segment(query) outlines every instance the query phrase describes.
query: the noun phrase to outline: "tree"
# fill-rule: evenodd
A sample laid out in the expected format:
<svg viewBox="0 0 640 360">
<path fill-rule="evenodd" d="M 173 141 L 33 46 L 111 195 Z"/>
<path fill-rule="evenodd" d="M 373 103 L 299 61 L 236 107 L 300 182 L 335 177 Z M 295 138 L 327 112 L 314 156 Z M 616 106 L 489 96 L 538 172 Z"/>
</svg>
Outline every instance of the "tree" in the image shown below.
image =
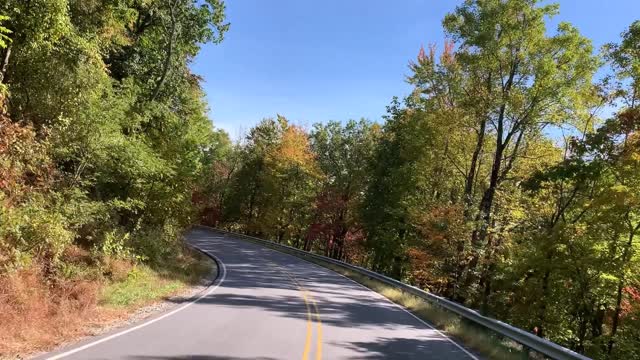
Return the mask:
<svg viewBox="0 0 640 360">
<path fill-rule="evenodd" d="M 464 269 L 466 275 L 465 286 L 480 285 L 481 306 L 486 309 L 490 288 L 493 264 L 492 249 L 498 241 L 491 233 L 494 222 L 494 208 L 496 195 L 529 145 L 548 125 L 566 122 L 566 114 L 581 111 L 576 107 L 584 103 L 580 99 L 592 95 L 591 76 L 598 66 L 598 60 L 593 56 L 590 42 L 579 34 L 577 30 L 567 23 L 559 24 L 556 35 L 546 36 L 545 18 L 557 14 L 557 5 L 538 6 L 538 0 L 487 1 L 471 1 L 466 2 L 445 18 L 443 24 L 454 49 L 440 65 L 434 65 L 433 61 L 425 60 L 418 67 L 431 67 L 433 71 L 418 71 L 412 80 L 427 103 L 426 108 L 434 112 L 447 107 L 460 108 L 458 117 L 464 125 L 471 125 L 476 145 L 466 166 L 465 193 L 467 218 L 475 223 L 471 235 L 472 255 Z M 476 182 L 481 156 L 486 156 L 491 168 L 487 182 Z M 478 198 L 473 198 L 478 186 Z"/>
<path fill-rule="evenodd" d="M 610 152 L 609 156 L 614 161 L 613 172 L 615 182 L 610 199 L 615 199 L 618 221 L 622 222 L 622 244 L 615 244 L 621 253 L 618 259 L 619 271 L 616 275 L 618 281 L 616 292 L 615 308 L 611 328 L 611 338 L 608 344 L 608 354 L 612 353 L 618 331 L 622 308 L 624 290 L 630 286 L 638 286 L 639 274 L 633 270 L 637 268 L 637 255 L 635 251 L 637 245 L 635 237 L 640 233 L 640 200 L 637 195 L 640 190 L 640 180 L 637 176 L 640 172 L 640 151 L 638 133 L 640 126 L 640 21 L 636 21 L 622 35 L 622 41 L 620 45 L 611 44 L 606 47 L 608 57 L 612 63 L 618 83 L 617 88 L 617 94 L 623 101 L 624 106 L 618 113 L 616 122 L 609 122 L 600 130 L 609 134 L 595 138 L 604 142 L 600 147 Z"/>
<path fill-rule="evenodd" d="M 316 239 L 323 239 L 325 243 L 324 250 L 325 255 L 340 259 L 347 255 L 345 251 L 345 243 L 350 234 L 355 234 L 359 232 L 361 227 L 361 221 L 358 216 L 358 211 L 369 180 L 369 166 L 379 131 L 378 126 L 363 119 L 357 122 L 352 119 L 343 125 L 338 122 L 329 122 L 325 124 L 316 124 L 310 136 L 312 149 L 317 157 L 318 166 L 325 176 L 322 187 L 315 201 L 314 220 L 307 238 L 310 242 Z M 304 247 L 310 249 L 310 243 Z"/>
<path fill-rule="evenodd" d="M 433 177 L 440 165 L 437 161 L 441 154 L 436 150 L 443 139 L 441 131 L 434 117 L 420 109 L 402 108 L 397 100 L 387 109 L 389 114 L 373 156 L 370 182 L 363 200 L 361 217 L 366 231 L 365 245 L 371 253 L 370 265 L 376 270 L 398 277 L 404 276 L 407 269 L 406 253 L 408 244 L 416 239 L 415 217 L 429 207 L 440 194 L 450 195 L 448 189 L 449 181 L 434 181 Z M 446 171 L 452 170 L 448 168 L 441 173 L 446 178 Z"/>
<path fill-rule="evenodd" d="M 315 156 L 311 151 L 308 136 L 301 128 L 290 124 L 287 119 L 280 115 L 275 119 L 266 119 L 253 128 L 246 138 L 246 142 L 240 150 L 240 164 L 231 182 L 231 191 L 225 199 L 224 216 L 228 222 L 238 222 L 242 230 L 250 234 L 273 237 L 279 242 L 293 240 L 299 241 L 308 224 L 314 191 L 321 174 L 317 167 Z"/>
<path fill-rule="evenodd" d="M 312 202 L 321 175 L 316 162 L 316 156 L 311 150 L 307 133 L 297 126 L 289 125 L 284 132 L 281 141 L 274 151 L 268 154 L 267 163 L 269 171 L 271 186 L 275 191 L 269 201 L 272 206 L 268 207 L 269 211 L 265 215 L 264 224 L 274 224 L 276 238 L 279 243 L 285 240 L 297 240 L 297 247 L 309 224 Z"/>
<path fill-rule="evenodd" d="M 274 151 L 281 139 L 288 124 L 285 118 L 278 116 L 277 120 L 271 119 L 266 119 L 251 129 L 240 151 L 240 161 L 239 168 L 231 181 L 229 195 L 225 197 L 224 211 L 226 222 L 241 222 L 242 230 L 250 234 L 259 235 L 263 234 L 258 221 L 263 215 L 264 210 L 268 205 L 265 193 L 274 191 L 264 187 L 272 185 L 267 181 L 266 157 L 269 153 Z"/>
</svg>

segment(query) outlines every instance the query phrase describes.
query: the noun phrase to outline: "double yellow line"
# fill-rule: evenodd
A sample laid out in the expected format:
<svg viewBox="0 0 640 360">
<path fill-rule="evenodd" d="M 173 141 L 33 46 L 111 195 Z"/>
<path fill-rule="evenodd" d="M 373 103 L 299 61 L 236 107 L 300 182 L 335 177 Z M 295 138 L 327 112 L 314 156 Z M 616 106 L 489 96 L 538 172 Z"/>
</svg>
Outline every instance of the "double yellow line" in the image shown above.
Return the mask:
<svg viewBox="0 0 640 360">
<path fill-rule="evenodd" d="M 305 303 L 307 310 L 307 335 L 302 359 L 307 360 L 308 358 L 311 345 L 312 331 L 312 315 L 311 308 L 309 305 L 309 298 L 311 298 L 311 303 L 314 309 L 315 313 L 317 327 L 317 331 L 316 360 L 322 359 L 322 331 L 321 320 L 318 308 L 316 303 L 312 296 L 310 296 L 308 292 L 297 284 L 300 291 L 302 292 Z"/>
<path fill-rule="evenodd" d="M 297 280 L 294 275 L 290 273 L 278 265 L 270 261 L 270 264 L 286 275 L 296 286 L 302 295 L 307 311 L 307 329 L 305 345 L 302 357 L 303 360 L 308 360 L 311 349 L 313 328 L 313 318 L 315 317 L 317 327 L 316 348 L 316 354 L 315 359 L 318 360 L 322 359 L 322 324 L 320 315 L 316 301 L 313 297 Z"/>
</svg>

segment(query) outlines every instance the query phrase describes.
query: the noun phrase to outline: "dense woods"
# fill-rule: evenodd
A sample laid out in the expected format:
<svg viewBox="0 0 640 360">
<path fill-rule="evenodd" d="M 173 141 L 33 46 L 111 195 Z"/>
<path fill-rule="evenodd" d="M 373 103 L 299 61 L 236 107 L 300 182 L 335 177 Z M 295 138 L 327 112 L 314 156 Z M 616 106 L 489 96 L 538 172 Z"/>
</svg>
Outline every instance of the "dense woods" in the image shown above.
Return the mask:
<svg viewBox="0 0 640 360">
<path fill-rule="evenodd" d="M 58 271 L 60 257 L 68 244 L 77 243 L 104 254 L 131 253 L 154 260 L 171 253 L 175 238 L 192 216 L 191 194 L 205 165 L 218 155 L 218 148 L 227 140 L 224 134 L 214 131 L 208 118 L 199 79 L 189 71 L 188 65 L 204 42 L 220 42 L 228 26 L 224 21 L 224 7 L 218 0 L 209 0 L 200 6 L 189 0 L 143 1 L 119 1 L 18 0 L 2 2 L 2 33 L 1 113 L 0 180 L 1 185 L 0 264 L 4 270 L 27 265 L 34 257 L 51 271 Z"/>
<path fill-rule="evenodd" d="M 199 79 L 188 67 L 203 43 L 219 43 L 228 29 L 221 0 L 4 0 L 0 5 L 0 281 L 22 271 L 35 270 L 42 281 L 54 287 L 63 280 L 87 277 L 69 255 L 71 249 L 83 249 L 90 254 L 90 266 L 102 269 L 112 259 L 122 258 L 141 263 L 160 264 L 180 253 L 179 234 L 196 222 L 267 238 L 369 268 L 451 299 L 597 359 L 640 359 L 640 66 L 640 21 L 630 24 L 619 40 L 597 50 L 572 24 L 562 23 L 552 30 L 546 24 L 560 9 L 537 0 L 466 0 L 443 20 L 446 37 L 442 45 L 419 49 L 417 58 L 409 62 L 407 82 L 414 88 L 410 96 L 391 100 L 384 119 L 329 121 L 305 128 L 280 115 L 263 120 L 236 143 L 211 125 Z"/>
</svg>

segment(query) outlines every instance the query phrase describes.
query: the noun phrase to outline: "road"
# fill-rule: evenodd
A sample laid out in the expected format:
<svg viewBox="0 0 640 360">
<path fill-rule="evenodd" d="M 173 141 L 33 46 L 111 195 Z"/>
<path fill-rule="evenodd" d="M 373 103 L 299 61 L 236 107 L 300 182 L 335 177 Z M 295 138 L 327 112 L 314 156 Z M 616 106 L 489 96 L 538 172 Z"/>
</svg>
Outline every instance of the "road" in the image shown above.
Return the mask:
<svg viewBox="0 0 640 360">
<path fill-rule="evenodd" d="M 197 299 L 178 300 L 174 309 L 139 324 L 73 345 L 42 357 L 48 359 L 202 360 L 283 359 L 317 360 L 322 359 L 426 359 L 469 360 L 475 357 L 446 337 L 378 294 L 334 272 L 299 259 L 214 230 L 198 227 L 188 233 L 187 238 L 190 243 L 214 257 L 221 265 L 217 281 Z"/>
</svg>

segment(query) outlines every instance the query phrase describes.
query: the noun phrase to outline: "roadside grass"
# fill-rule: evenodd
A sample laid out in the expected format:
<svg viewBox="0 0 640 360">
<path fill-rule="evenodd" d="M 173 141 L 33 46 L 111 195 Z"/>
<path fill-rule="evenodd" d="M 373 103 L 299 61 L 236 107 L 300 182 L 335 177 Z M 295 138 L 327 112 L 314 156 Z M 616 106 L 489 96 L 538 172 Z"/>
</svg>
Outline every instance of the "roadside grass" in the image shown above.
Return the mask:
<svg viewBox="0 0 640 360">
<path fill-rule="evenodd" d="M 167 261 L 161 265 L 132 265 L 125 277 L 107 283 L 100 294 L 99 305 L 114 308 L 139 307 L 176 294 L 188 286 L 196 284 L 211 270 L 211 260 L 197 251 L 186 249 L 183 253 L 176 257 Z"/>
<path fill-rule="evenodd" d="M 176 256 L 163 262 L 161 265 L 157 264 L 152 265 L 152 270 L 160 276 L 166 279 L 173 279 L 181 282 L 185 284 L 193 285 L 199 283 L 202 278 L 208 274 L 211 270 L 213 262 L 209 257 L 196 250 L 184 246 L 182 251 Z"/>
<path fill-rule="evenodd" d="M 198 283 L 214 266 L 212 260 L 194 250 L 186 250 L 166 262 L 166 266 L 137 264 L 130 261 L 118 259 L 107 259 L 100 266 L 91 258 L 89 252 L 76 247 L 68 249 L 64 264 L 59 273 L 53 277 L 35 265 L 9 273 L 0 274 L 0 359 L 24 358 L 36 352 L 49 350 L 62 343 L 95 333 L 99 329 L 124 319 L 140 308 L 184 291 L 188 286 Z"/>
<path fill-rule="evenodd" d="M 102 290 L 99 301 L 99 305 L 108 307 L 123 308 L 134 306 L 145 305 L 156 300 L 172 295 L 184 287 L 185 283 L 179 280 L 174 280 L 168 279 L 147 266 L 143 265 L 138 265 L 131 270 L 125 280 L 108 283 Z"/>
</svg>

